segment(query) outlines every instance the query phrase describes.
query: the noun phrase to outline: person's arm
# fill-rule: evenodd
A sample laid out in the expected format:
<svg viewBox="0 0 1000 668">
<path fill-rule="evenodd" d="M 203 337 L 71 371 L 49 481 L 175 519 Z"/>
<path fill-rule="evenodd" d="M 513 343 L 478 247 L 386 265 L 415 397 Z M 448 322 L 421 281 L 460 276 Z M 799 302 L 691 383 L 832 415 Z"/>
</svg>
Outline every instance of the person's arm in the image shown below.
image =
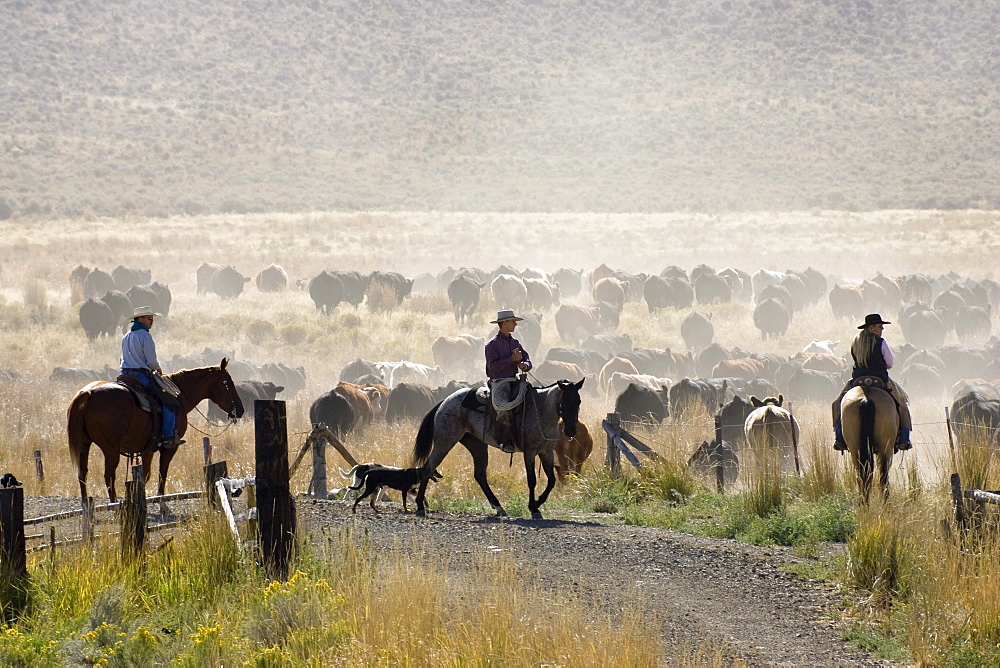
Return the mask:
<svg viewBox="0 0 1000 668">
<path fill-rule="evenodd" d="M 155 346 L 155 344 L 151 335 L 147 333 L 143 338 L 143 352 L 146 362 L 147 367 L 153 371 L 158 372 L 163 372 L 158 361 Z"/>
<path fill-rule="evenodd" d="M 497 340 L 492 340 L 485 346 L 486 367 L 487 375 L 492 378 L 499 377 L 502 370 L 496 367 L 503 362 L 505 357 L 500 349 Z"/>
<path fill-rule="evenodd" d="M 886 364 L 887 369 L 892 369 L 894 362 L 894 358 L 892 353 L 886 341 L 883 338 L 881 345 L 881 351 Z"/>
<path fill-rule="evenodd" d="M 519 369 L 523 371 L 529 371 L 532 367 L 532 363 L 529 355 L 527 351 L 518 342 L 516 347 L 520 348 L 522 355 L 522 360 L 519 365 Z"/>
</svg>

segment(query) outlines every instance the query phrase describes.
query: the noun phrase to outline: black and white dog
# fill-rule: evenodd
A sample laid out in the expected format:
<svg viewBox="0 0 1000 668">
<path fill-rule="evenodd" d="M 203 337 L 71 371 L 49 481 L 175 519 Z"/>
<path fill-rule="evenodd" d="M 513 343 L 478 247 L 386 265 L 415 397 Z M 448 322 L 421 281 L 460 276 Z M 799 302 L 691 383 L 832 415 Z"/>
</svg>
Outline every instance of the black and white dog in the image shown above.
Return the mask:
<svg viewBox="0 0 1000 668">
<path fill-rule="evenodd" d="M 357 504 L 363 499 L 371 495 L 370 506 L 375 512 L 379 512 L 376 506 L 379 491 L 384 487 L 401 491 L 404 512 L 408 512 L 407 503 L 407 495 L 411 489 L 426 479 L 437 480 L 444 476 L 434 470 L 428 471 L 422 468 L 404 468 L 380 465 L 373 463 L 357 464 L 348 472 L 340 471 L 343 478 L 355 477 L 348 489 L 357 490 L 364 486 L 365 492 L 356 498 L 352 511 L 356 513 Z"/>
</svg>

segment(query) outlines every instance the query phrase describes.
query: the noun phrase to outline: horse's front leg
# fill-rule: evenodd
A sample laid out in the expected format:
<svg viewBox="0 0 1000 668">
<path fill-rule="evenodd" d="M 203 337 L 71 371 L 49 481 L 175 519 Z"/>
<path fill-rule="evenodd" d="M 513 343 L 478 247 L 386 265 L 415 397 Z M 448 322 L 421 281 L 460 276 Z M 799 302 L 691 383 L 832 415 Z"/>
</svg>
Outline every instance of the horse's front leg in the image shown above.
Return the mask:
<svg viewBox="0 0 1000 668">
<path fill-rule="evenodd" d="M 546 487 L 536 501 L 534 497 L 535 475 L 533 457 L 527 472 L 531 497 L 529 504 L 529 508 L 533 519 L 543 519 L 540 510 L 541 506 L 545 503 L 551 491 L 554 487 L 556 480 L 554 461 L 554 455 L 552 451 L 548 451 L 538 455 L 547 479 Z M 526 467 L 529 465 L 526 457 Z"/>
<path fill-rule="evenodd" d="M 537 480 L 534 466 L 536 455 L 534 449 L 528 448 L 523 452 L 524 463 L 529 494 L 529 499 L 528 508 L 534 518 L 539 520 L 538 509 L 539 504 L 536 502 L 535 491 Z"/>
<path fill-rule="evenodd" d="M 488 445 L 483 441 L 467 433 L 460 441 L 472 455 L 474 464 L 474 478 L 480 486 L 488 501 L 495 511 L 497 517 L 503 517 L 508 515 L 488 484 L 487 476 L 488 456 Z"/>
<path fill-rule="evenodd" d="M 168 468 L 173 457 L 176 452 L 176 448 L 170 449 L 161 449 L 159 456 L 159 472 L 157 490 L 157 495 L 162 497 L 165 493 L 165 486 Z M 163 521 L 167 521 L 169 517 L 169 510 L 165 501 L 160 500 L 160 516 Z M 147 481 L 149 475 L 147 466 Z"/>
</svg>

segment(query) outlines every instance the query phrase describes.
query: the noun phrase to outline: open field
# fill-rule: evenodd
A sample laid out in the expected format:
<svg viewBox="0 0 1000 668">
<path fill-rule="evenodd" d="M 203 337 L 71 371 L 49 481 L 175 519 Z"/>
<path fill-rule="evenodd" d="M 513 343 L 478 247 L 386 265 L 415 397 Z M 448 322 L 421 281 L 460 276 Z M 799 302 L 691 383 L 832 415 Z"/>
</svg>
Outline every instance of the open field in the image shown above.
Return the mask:
<svg viewBox="0 0 1000 668">
<path fill-rule="evenodd" d="M 252 284 L 235 301 L 195 293 L 195 268 L 204 261 L 228 263 L 250 276 L 274 261 L 287 269 L 293 283 L 325 269 L 398 270 L 411 277 L 453 266 L 523 266 L 592 268 L 601 262 L 630 271 L 657 272 L 666 265 L 785 269 L 814 268 L 853 280 L 884 273 L 957 271 L 970 277 L 997 277 L 993 260 L 1000 245 L 999 213 L 890 211 L 867 214 L 818 211 L 748 216 L 386 213 L 268 214 L 156 219 L 126 218 L 0 224 L 0 367 L 17 370 L 25 380 L 0 384 L 0 470 L 15 472 L 25 483 L 25 495 L 73 497 L 78 493 L 65 445 L 65 409 L 76 388 L 47 381 L 53 366 L 115 366 L 120 351 L 117 339 L 86 340 L 70 297 L 68 273 L 80 263 L 109 270 L 120 264 L 152 268 L 153 278 L 168 283 L 174 296 L 170 314 L 153 328 L 161 359 L 220 347 L 258 365 L 273 361 L 306 368 L 307 389 L 287 401 L 291 447 L 304 441 L 310 401 L 336 383 L 341 367 L 355 358 L 433 363 L 431 344 L 439 335 L 490 332 L 494 306 L 487 297 L 470 327 L 458 327 L 440 290 L 415 294 L 387 314 L 341 305 L 330 318 L 317 313 L 306 293 L 292 288 L 278 295 L 260 293 Z M 793 401 L 801 425 L 805 480 L 789 485 L 776 515 L 754 521 L 742 508 L 749 487 L 720 500 L 678 473 L 695 447 L 711 435 L 711 417 L 702 413 L 640 433 L 675 468 L 614 484 L 600 470 L 604 444 L 598 421 L 611 407 L 603 395 L 587 395 L 580 414 L 595 436 L 596 450 L 581 479 L 556 489 L 545 510 L 546 517 L 673 526 L 708 535 L 742 536 L 754 542 L 801 541 L 803 554 L 816 555 L 816 539 L 793 528 L 812 512 L 839 515 L 831 530 L 838 541 L 853 526 L 848 566 L 834 559 L 825 574 L 866 592 L 842 614 L 867 650 L 936 662 L 955 656 L 988 657 L 997 632 L 987 598 L 968 589 L 967 572 L 987 572 L 999 553 L 992 547 L 972 556 L 936 542 L 939 520 L 947 514 L 946 479 L 951 470 L 942 410 L 950 396 L 915 402 L 915 449 L 893 465 L 893 494 L 905 501 L 878 519 L 850 510 L 853 490 L 840 460 L 830 456 L 829 405 Z M 825 301 L 797 313 L 787 334 L 777 339 L 761 342 L 747 304 L 696 307 L 713 314 L 716 341 L 727 347 L 789 355 L 814 338 L 849 341 L 856 323 L 834 320 Z M 247 421 L 224 431 L 192 413 L 192 427 L 172 466 L 167 492 L 201 486 L 200 431 L 212 435 L 216 454 L 236 476 L 253 473 L 253 425 Z M 458 510 L 485 515 L 488 509 L 471 475 L 471 460 L 459 447 L 443 463 L 444 480 L 432 486 L 427 497 L 432 511 Z M 627 303 L 617 332 L 630 334 L 636 346 L 684 349 L 678 326 L 686 313 L 668 309 L 650 315 L 644 303 Z M 395 425 L 377 424 L 344 440 L 358 459 L 403 465 L 409 457 L 417 424 L 405 422 Z M 524 472 L 495 456 L 490 467 L 491 486 L 514 517 L 526 515 Z M 561 345 L 548 312 L 542 315 L 542 343 L 532 357 L 540 362 L 549 346 Z M 100 453 L 91 451 L 90 492 L 101 499 Z M 974 633 L 962 637 L 961 620 L 941 612 L 950 606 L 974 616 Z M 44 486 L 34 479 L 31 452 L 42 450 L 47 471 Z M 309 473 L 303 468 L 293 481 L 293 491 L 305 491 Z M 887 565 L 878 559 L 890 548 L 907 557 Z M 885 336 L 893 346 L 903 342 L 897 327 L 887 327 Z M 673 487 L 684 484 L 692 496 L 678 505 Z M 982 480 L 985 486 L 1000 484 L 988 462 Z M 478 380 L 483 372 L 472 368 L 465 378 Z M 890 605 L 905 599 L 907 615 Z M 212 629 L 212 618 L 200 616 L 200 625 Z M 887 590 L 881 572 L 895 577 Z M 583 294 L 571 303 L 590 302 Z"/>
</svg>

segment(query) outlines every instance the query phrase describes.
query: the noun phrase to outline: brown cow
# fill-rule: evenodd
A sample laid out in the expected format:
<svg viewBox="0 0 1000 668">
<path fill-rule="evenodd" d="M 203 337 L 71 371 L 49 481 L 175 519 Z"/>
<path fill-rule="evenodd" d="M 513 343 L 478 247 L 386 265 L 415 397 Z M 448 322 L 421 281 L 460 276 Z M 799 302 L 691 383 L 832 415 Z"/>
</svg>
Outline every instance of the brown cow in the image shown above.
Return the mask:
<svg viewBox="0 0 1000 668">
<path fill-rule="evenodd" d="M 357 427 L 368 425 L 373 421 L 375 413 L 369 396 L 364 387 L 351 383 L 342 380 L 333 390 L 349 402 L 353 408 L 355 416 L 355 421 L 354 426 Z"/>
<path fill-rule="evenodd" d="M 534 367 L 531 373 L 541 384 L 549 384 L 557 382 L 559 380 L 568 380 L 576 382 L 586 377 L 583 370 L 576 364 L 551 360 L 546 360 Z"/>
<path fill-rule="evenodd" d="M 748 358 L 742 358 L 740 359 L 733 359 L 723 360 L 717 363 L 712 371 L 712 378 L 740 378 L 748 380 L 759 378 L 765 375 L 765 364 L 760 360 Z"/>
<path fill-rule="evenodd" d="M 841 373 L 846 370 L 847 364 L 845 360 L 839 356 L 817 353 L 810 354 L 804 353 L 800 353 L 793 356 L 792 360 L 803 359 L 802 368 L 807 369 L 811 369 L 835 373 Z"/>
<path fill-rule="evenodd" d="M 362 389 L 369 398 L 375 418 L 384 418 L 390 392 L 389 388 L 385 385 L 372 382 L 368 382 L 363 384 Z"/>
<path fill-rule="evenodd" d="M 639 374 L 635 364 L 629 360 L 622 357 L 614 356 L 604 365 L 599 373 L 599 385 L 602 391 L 607 395 L 609 391 L 609 387 L 612 375 L 617 372 L 627 374 Z"/>
<path fill-rule="evenodd" d="M 436 365 L 447 371 L 463 371 L 478 367 L 483 358 L 483 352 L 486 341 L 485 337 L 479 337 L 469 334 L 463 334 L 456 336 L 440 336 L 432 345 L 432 353 Z"/>
<path fill-rule="evenodd" d="M 615 278 L 607 277 L 597 281 L 593 288 L 592 294 L 595 301 L 599 302 L 603 301 L 609 303 L 613 306 L 620 312 L 623 308 L 627 295 L 628 281 L 621 281 Z"/>
<path fill-rule="evenodd" d="M 554 448 L 556 463 L 555 468 L 558 479 L 562 482 L 568 472 L 579 476 L 583 464 L 589 457 L 593 450 L 593 440 L 586 425 L 578 419 L 575 438 L 570 439 L 565 436 L 562 429 L 563 421 L 559 419 L 559 438 Z"/>
<path fill-rule="evenodd" d="M 854 320 L 863 316 L 865 312 L 865 297 L 859 285 L 844 285 L 838 284 L 833 286 L 828 294 L 828 298 L 834 317 L 838 319 L 847 319 Z"/>
</svg>

